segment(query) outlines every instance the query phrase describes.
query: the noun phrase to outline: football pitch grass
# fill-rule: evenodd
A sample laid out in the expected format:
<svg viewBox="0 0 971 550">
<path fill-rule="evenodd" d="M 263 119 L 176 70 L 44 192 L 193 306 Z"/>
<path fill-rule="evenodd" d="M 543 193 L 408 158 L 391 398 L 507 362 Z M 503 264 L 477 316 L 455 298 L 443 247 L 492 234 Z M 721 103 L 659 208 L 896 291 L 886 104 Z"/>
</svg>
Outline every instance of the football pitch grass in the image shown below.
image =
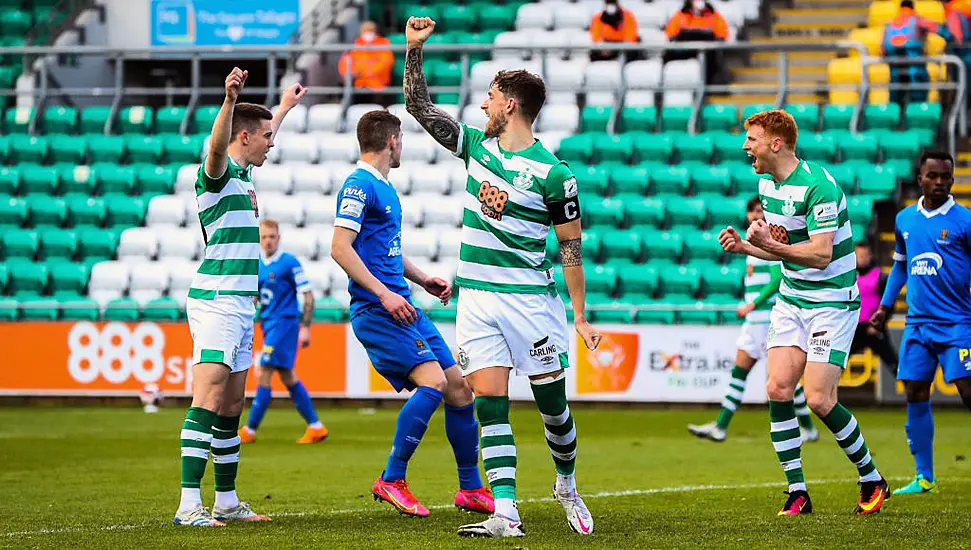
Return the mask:
<svg viewBox="0 0 971 550">
<path fill-rule="evenodd" d="M 370 486 L 385 464 L 397 411 L 390 409 L 322 408 L 319 413 L 332 432 L 327 442 L 306 447 L 294 444 L 304 427 L 293 409 L 271 408 L 255 444 L 243 446 L 238 489 L 241 498 L 275 519 L 266 524 L 233 524 L 219 530 L 172 526 L 179 493 L 179 431 L 185 409 L 172 406 L 150 416 L 135 408 L 0 408 L 0 548 L 161 548 L 184 547 L 243 548 L 624 548 L 696 547 L 821 548 L 966 548 L 971 546 L 971 463 L 964 459 L 971 449 L 968 412 L 955 409 L 936 411 L 936 463 L 940 494 L 892 497 L 880 514 L 860 518 L 852 514 L 858 495 L 857 474 L 824 426 L 821 441 L 803 446 L 804 464 L 816 513 L 808 517 L 775 517 L 785 499 L 783 475 L 769 440 L 767 411 L 763 408 L 745 409 L 736 415 L 726 443 L 714 443 L 690 437 L 684 425 L 713 419 L 716 409 L 606 409 L 576 405 L 579 486 L 596 521 L 596 534 L 585 538 L 570 532 L 562 510 L 550 497 L 554 471 L 537 411 L 526 405 L 515 407 L 512 418 L 519 456 L 518 487 L 527 538 L 490 541 L 458 539 L 455 527 L 481 518 L 450 507 L 457 484 L 453 458 L 444 433 L 442 413 L 436 414 L 408 472 L 411 487 L 433 513 L 425 520 L 402 517 L 385 504 L 371 501 Z M 898 488 L 913 476 L 912 463 L 904 433 L 904 409 L 857 410 L 867 442 L 882 473 Z M 212 464 L 202 485 L 205 503 L 212 506 Z"/>
</svg>

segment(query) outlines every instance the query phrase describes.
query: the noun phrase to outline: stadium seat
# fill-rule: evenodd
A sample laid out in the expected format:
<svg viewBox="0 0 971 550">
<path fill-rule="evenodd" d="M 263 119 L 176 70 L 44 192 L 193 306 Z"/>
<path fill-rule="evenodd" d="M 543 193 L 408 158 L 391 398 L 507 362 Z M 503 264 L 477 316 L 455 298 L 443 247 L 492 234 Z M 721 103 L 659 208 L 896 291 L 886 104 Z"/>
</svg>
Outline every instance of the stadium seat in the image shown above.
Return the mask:
<svg viewBox="0 0 971 550">
<path fill-rule="evenodd" d="M 20 315 L 19 301 L 12 298 L 0 296 L 0 321 L 17 321 Z"/>
<path fill-rule="evenodd" d="M 582 111 L 580 117 L 580 132 L 606 132 L 610 120 L 613 112 L 612 107 L 606 106 L 586 106 Z M 558 106 L 562 110 L 564 106 Z"/>
<path fill-rule="evenodd" d="M 107 163 L 100 163 L 94 166 L 94 168 L 98 174 L 101 190 L 103 194 L 133 194 L 135 190 L 136 179 L 135 176 L 135 170 L 129 166 L 124 166 Z"/>
<path fill-rule="evenodd" d="M 731 131 L 739 125 L 738 114 L 736 107 L 728 105 L 705 105 L 701 110 L 700 129 L 705 132 L 714 131 Z"/>
<path fill-rule="evenodd" d="M 0 242 L 3 245 L 2 250 L 5 260 L 14 259 L 20 259 L 33 260 L 36 255 L 39 245 L 38 233 L 34 230 L 16 229 L 0 233 Z"/>
<path fill-rule="evenodd" d="M 29 129 L 30 122 L 34 115 L 34 109 L 29 107 L 13 107 L 6 110 L 4 117 L 4 133 L 11 134 L 27 134 Z"/>
<path fill-rule="evenodd" d="M 142 166 L 137 169 L 136 175 L 137 185 L 141 193 L 166 195 L 170 194 L 174 191 L 175 173 L 174 168 L 167 166 Z M 268 166 L 264 166 L 261 171 L 268 168 Z"/>
<path fill-rule="evenodd" d="M 152 259 L 157 255 L 158 247 L 158 240 L 155 232 L 152 228 L 136 227 L 125 230 L 122 232 L 118 246 L 117 253 L 119 261 L 134 262 L 141 262 Z"/>
<path fill-rule="evenodd" d="M 24 297 L 19 300 L 19 304 L 21 312 L 21 318 L 26 321 L 53 321 L 57 319 L 59 315 L 59 303 L 56 299 L 48 297 Z"/>
<path fill-rule="evenodd" d="M 895 129 L 900 125 L 901 119 L 901 110 L 900 105 L 891 103 L 890 104 L 874 105 L 869 105 L 865 106 L 863 116 L 863 128 L 867 130 L 880 129 Z"/>
<path fill-rule="evenodd" d="M 693 109 L 691 106 L 672 105 L 665 105 L 661 110 L 660 130 L 663 132 L 689 132 L 688 127 Z"/>
<path fill-rule="evenodd" d="M 602 244 L 599 232 L 591 230 L 584 230 L 581 235 L 582 241 L 582 248 L 581 252 L 583 257 L 592 259 L 595 261 L 599 260 L 602 248 Z"/>
<path fill-rule="evenodd" d="M 31 222 L 34 227 L 48 226 L 59 227 L 63 226 L 68 216 L 67 204 L 65 200 L 57 197 L 52 197 L 40 195 L 35 195 L 28 198 L 28 204 Z"/>
<path fill-rule="evenodd" d="M 924 129 L 937 131 L 942 115 L 942 106 L 938 103 L 909 103 L 906 108 L 904 117 L 905 127 L 909 129 Z"/>
<path fill-rule="evenodd" d="M 89 296 L 101 304 L 122 296 L 129 286 L 130 274 L 130 266 L 121 262 L 108 261 L 95 264 L 92 268 L 89 281 Z"/>
<path fill-rule="evenodd" d="M 678 261 L 682 257 L 684 246 L 683 239 L 679 231 L 652 231 L 644 235 L 649 244 L 645 249 L 647 256 L 652 260 L 659 260 Z"/>
<path fill-rule="evenodd" d="M 826 134 L 812 133 L 808 133 L 800 136 L 797 145 L 797 154 L 802 159 L 816 162 L 829 163 L 833 162 L 836 157 L 837 147 L 831 136 Z"/>
<path fill-rule="evenodd" d="M 39 233 L 40 246 L 38 253 L 38 258 L 42 260 L 59 259 L 63 259 L 70 260 L 75 256 L 78 249 L 78 237 L 76 232 L 72 230 L 54 229 L 49 229 Z"/>
<path fill-rule="evenodd" d="M 128 137 L 126 141 L 126 147 L 128 154 L 128 160 L 132 163 L 157 163 L 161 158 L 163 150 L 161 138 L 155 136 L 141 135 L 134 134 Z"/>
<path fill-rule="evenodd" d="M 822 130 L 845 130 L 849 129 L 854 109 L 854 105 L 838 104 L 832 104 L 824 106 L 822 114 Z"/>
<path fill-rule="evenodd" d="M 177 321 L 182 318 L 181 307 L 178 301 L 170 297 L 160 297 L 145 302 L 142 309 L 141 319 L 145 321 L 172 322 Z"/>
<path fill-rule="evenodd" d="M 305 225 L 315 225 L 332 226 L 336 215 L 336 201 L 334 197 L 320 196 L 306 196 L 300 195 L 305 205 Z"/>
<path fill-rule="evenodd" d="M 706 201 L 709 215 L 709 223 L 713 230 L 719 230 L 726 226 L 730 225 L 740 230 L 744 226 L 746 207 L 748 200 L 746 194 L 735 198 L 727 197 L 723 197 L 717 200 Z M 752 189 L 751 196 L 754 196 L 757 190 Z"/>
<path fill-rule="evenodd" d="M 114 299 L 106 300 L 104 304 L 103 316 L 106 321 L 127 322 L 133 322 L 138 320 L 139 316 L 139 309 L 138 304 L 134 299 L 123 297 L 119 297 Z"/>
<path fill-rule="evenodd" d="M 195 136 L 190 136 L 170 135 L 163 138 L 163 158 L 164 162 L 173 163 L 192 163 L 199 162 L 201 158 L 205 137 Z"/>
<path fill-rule="evenodd" d="M 48 134 L 72 134 L 76 129 L 78 122 L 78 110 L 72 107 L 58 106 L 48 107 L 44 110 L 41 121 L 44 132 Z"/>
<path fill-rule="evenodd" d="M 183 198 L 173 195 L 164 195 L 153 198 L 149 203 L 146 218 L 146 224 L 150 226 L 183 226 L 186 220 L 186 215 Z"/>
<path fill-rule="evenodd" d="M 70 297 L 58 298 L 61 320 L 84 321 L 97 321 L 100 317 L 100 309 L 97 302 L 86 297 L 80 296 L 68 296 Z"/>
<path fill-rule="evenodd" d="M 707 216 L 707 206 L 706 201 L 702 198 L 697 197 L 691 198 L 680 197 L 668 202 L 667 207 L 668 220 L 672 226 L 679 226 L 700 227 L 706 224 Z"/>
<path fill-rule="evenodd" d="M 858 174 L 858 191 L 862 194 L 872 195 L 881 198 L 890 198 L 896 189 L 896 184 L 897 176 L 895 170 L 883 165 L 871 165 L 861 168 Z"/>
<path fill-rule="evenodd" d="M 66 163 L 79 164 L 83 163 L 87 155 L 87 141 L 84 136 L 56 135 L 50 138 L 50 156 L 52 161 L 56 163 Z"/>
<path fill-rule="evenodd" d="M 641 235 L 637 232 L 625 230 L 615 230 L 603 232 L 603 252 L 606 261 L 623 260 L 636 261 L 641 257 L 643 244 Z"/>
<path fill-rule="evenodd" d="M 443 195 L 448 193 L 451 185 L 449 170 L 443 166 L 435 165 L 427 165 L 413 172 L 410 177 L 411 189 L 411 193 L 426 193 Z"/>
<path fill-rule="evenodd" d="M 898 159 L 911 160 L 915 159 L 919 156 L 921 145 L 920 138 L 915 131 L 909 130 L 902 132 L 895 132 L 883 134 L 878 137 L 879 147 L 881 151 L 881 155 L 884 160 L 891 160 Z"/>
<path fill-rule="evenodd" d="M 63 165 L 59 170 L 59 175 L 61 191 L 66 195 L 76 195 L 89 196 L 94 195 L 98 182 L 96 171 L 89 166 L 85 165 Z"/>
<path fill-rule="evenodd" d="M 815 104 L 791 104 L 785 106 L 785 111 L 792 115 L 800 132 L 814 132 L 819 125 L 820 111 L 819 106 Z"/>
<path fill-rule="evenodd" d="M 63 295 L 74 296 L 83 294 L 87 285 L 90 273 L 90 269 L 85 263 L 58 260 L 46 263 L 50 274 L 50 288 L 52 293 L 56 296 Z"/>
<path fill-rule="evenodd" d="M 731 173 L 727 167 L 723 166 L 698 166 L 691 169 L 690 176 L 695 193 L 715 193 L 723 195 L 730 195 L 731 185 Z"/>
<path fill-rule="evenodd" d="M 674 147 L 678 154 L 679 162 L 701 161 L 706 163 L 711 160 L 713 149 L 713 144 L 710 137 L 702 134 L 695 135 L 683 134 L 678 134 L 674 141 Z"/>
<path fill-rule="evenodd" d="M 7 287 L 10 294 L 16 297 L 39 295 L 43 294 L 48 285 L 49 277 L 49 272 L 46 265 L 42 263 L 35 263 L 27 261 L 15 261 L 13 262 L 8 262 L 9 279 Z"/>
<path fill-rule="evenodd" d="M 655 193 L 663 194 L 668 193 L 682 195 L 686 195 L 690 187 L 691 182 L 688 168 L 681 166 L 672 166 L 664 168 L 660 168 L 653 171 L 651 175 L 651 179 Z"/>
<path fill-rule="evenodd" d="M 110 226 L 123 226 L 136 227 L 142 225 L 147 208 L 143 199 L 139 197 L 116 196 L 106 198 L 105 202 L 106 206 L 106 223 Z"/>
<path fill-rule="evenodd" d="M 166 264 L 161 262 L 146 262 L 132 265 L 130 279 L 129 296 L 139 304 L 143 304 L 161 297 L 169 286 L 169 276 Z"/>
<path fill-rule="evenodd" d="M 568 162 L 574 162 L 584 164 L 589 163 L 593 149 L 595 134 L 578 134 L 566 138 L 561 141 L 557 154 L 559 158 Z"/>
<path fill-rule="evenodd" d="M 611 167 L 609 174 L 609 180 L 615 194 L 631 193 L 635 195 L 647 195 L 650 188 L 650 173 L 646 165 L 636 165 L 632 166 L 621 166 Z"/>
<path fill-rule="evenodd" d="M 871 161 L 876 159 L 878 150 L 877 141 L 874 136 L 867 134 L 851 134 L 840 141 L 837 145 L 840 152 L 840 157 L 843 162 L 851 160 L 867 160 Z"/>
<path fill-rule="evenodd" d="M 634 158 L 635 162 L 656 162 L 667 164 L 673 155 L 674 145 L 672 138 L 668 135 L 660 134 L 650 134 L 637 132 L 633 134 L 635 136 L 634 141 Z"/>
<path fill-rule="evenodd" d="M 618 269 L 619 283 L 621 291 L 625 299 L 629 299 L 630 295 L 649 297 L 654 295 L 658 288 L 659 280 L 658 271 L 649 265 L 635 265 L 631 264 Z"/>
<path fill-rule="evenodd" d="M 158 246 L 157 251 L 158 257 L 160 261 L 166 259 L 172 258 L 192 260 L 200 256 L 203 243 L 201 233 L 195 228 L 166 228 L 162 231 L 156 232 Z"/>
<path fill-rule="evenodd" d="M 42 136 L 30 136 L 17 134 L 10 136 L 9 140 L 10 146 L 10 160 L 15 163 L 43 163 L 48 156 L 50 144 L 47 138 Z"/>
<path fill-rule="evenodd" d="M 2 166 L 0 169 L 0 196 L 7 195 L 15 195 L 19 193 L 20 187 L 20 171 L 15 167 Z"/>
<path fill-rule="evenodd" d="M 91 135 L 87 137 L 88 157 L 90 163 L 106 163 L 119 164 L 125 153 L 126 141 L 124 136 Z"/>
<path fill-rule="evenodd" d="M 685 259 L 689 261 L 700 260 L 711 263 L 716 263 L 722 260 L 724 252 L 718 240 L 718 232 L 714 230 L 712 231 L 693 231 L 684 233 L 684 247 Z"/>
<path fill-rule="evenodd" d="M 192 116 L 193 128 L 191 131 L 195 133 L 203 133 L 207 134 L 211 133 L 214 122 L 218 114 L 220 107 L 215 105 L 209 106 L 201 106 L 197 107 Z"/>
<path fill-rule="evenodd" d="M 479 12 L 479 25 L 481 29 L 505 30 L 513 27 L 517 17 L 517 8 L 515 4 L 495 4 L 491 3 L 483 6 Z"/>
<path fill-rule="evenodd" d="M 293 196 L 288 196 L 276 193 L 264 193 L 259 198 L 259 204 L 262 216 L 266 218 L 273 219 L 283 225 L 289 225 L 298 226 L 303 225 L 305 218 L 305 210 L 306 206 L 299 197 Z"/>
<path fill-rule="evenodd" d="M 620 120 L 620 130 L 627 132 L 654 132 L 657 128 L 657 109 L 653 106 L 630 106 L 628 102 L 621 111 Z"/>
<path fill-rule="evenodd" d="M 659 284 L 662 290 L 665 295 L 677 294 L 694 297 L 698 292 L 701 284 L 701 279 L 700 274 L 697 268 L 685 265 L 681 265 L 671 269 L 662 270 L 659 274 Z"/>
<path fill-rule="evenodd" d="M 617 284 L 617 272 L 614 267 L 606 265 L 585 266 L 586 284 L 586 288 L 589 293 L 612 294 Z M 561 277 L 556 277 L 557 280 L 561 280 Z"/>
<path fill-rule="evenodd" d="M 179 134 L 181 131 L 181 126 L 186 116 L 187 111 L 185 106 L 174 106 L 157 109 L 156 113 L 156 132 L 159 134 Z"/>
<path fill-rule="evenodd" d="M 657 197 L 643 197 L 638 200 L 625 200 L 625 207 L 628 220 L 631 226 L 641 227 L 642 226 L 648 226 L 655 229 L 664 226 L 666 219 L 666 209 L 663 200 Z M 653 246 L 652 239 L 647 239 L 648 247 Z"/>
<path fill-rule="evenodd" d="M 662 81 L 664 89 L 663 100 L 664 106 L 690 106 L 694 101 L 696 89 L 702 82 L 702 69 L 699 59 L 682 60 L 670 61 L 663 66 L 662 73 Z"/>
<path fill-rule="evenodd" d="M 356 134 L 322 134 L 315 134 L 316 139 L 312 141 L 301 135 L 285 136 L 293 139 L 286 139 L 281 145 L 281 157 L 284 161 L 293 160 L 305 162 L 317 162 L 318 157 L 323 162 L 337 161 L 342 162 L 352 162 L 358 157 L 359 151 Z M 310 147 L 320 148 L 316 152 L 311 150 Z M 411 142 L 410 135 L 408 142 L 410 148 Z"/>
<path fill-rule="evenodd" d="M 412 162 L 419 162 L 430 163 L 434 162 L 442 148 L 430 135 L 424 133 L 410 136 L 408 141 L 408 145 L 402 148 L 401 159 L 403 163 Z"/>
<path fill-rule="evenodd" d="M 151 132 L 154 120 L 154 112 L 150 107 L 140 106 L 133 106 L 124 108 L 120 111 L 118 119 L 118 129 L 120 133 L 127 134 L 147 134 Z"/>
<path fill-rule="evenodd" d="M 111 230 L 88 227 L 88 228 L 78 230 L 78 257 L 83 259 L 92 261 L 100 259 L 107 260 L 114 257 L 118 245 L 119 233 Z"/>
<path fill-rule="evenodd" d="M 106 215 L 106 209 L 104 200 L 99 197 L 74 196 L 67 201 L 68 216 L 74 226 L 84 225 L 93 226 L 103 226 Z"/>
<path fill-rule="evenodd" d="M 704 268 L 701 272 L 702 279 L 707 293 L 712 294 L 718 293 L 738 296 L 742 289 L 742 285 L 744 274 L 740 268 L 730 265 L 711 265 Z"/>
<path fill-rule="evenodd" d="M 18 227 L 23 226 L 28 216 L 28 210 L 26 202 L 20 198 L 6 195 L 0 197 L 0 227 L 5 228 L 12 226 Z"/>
<path fill-rule="evenodd" d="M 105 130 L 105 126 L 109 118 L 111 110 L 110 106 L 91 106 L 83 109 L 80 114 L 80 134 L 104 134 Z"/>
<path fill-rule="evenodd" d="M 292 175 L 292 186 L 291 191 L 294 193 L 302 193 L 307 192 L 317 194 L 328 194 L 334 189 L 330 171 L 327 165 L 297 164 L 291 163 L 287 165 Z M 268 164 L 262 168 L 270 168 Z M 336 184 L 342 184 L 342 181 Z"/>
<path fill-rule="evenodd" d="M 584 207 L 583 213 L 581 217 L 586 227 L 602 226 L 615 227 L 619 227 L 624 219 L 624 203 L 615 198 L 602 198 L 604 199 L 587 201 Z"/>
<path fill-rule="evenodd" d="M 629 162 L 633 155 L 634 142 L 631 136 L 624 134 L 609 134 L 603 133 L 597 135 L 594 141 L 594 157 L 596 162 L 610 162 L 625 163 Z"/>
<path fill-rule="evenodd" d="M 341 130 L 342 116 L 342 109 L 340 104 L 326 104 L 322 103 L 313 105 L 308 109 L 307 130 L 311 132 L 321 131 L 326 132 L 337 132 Z M 349 127 L 350 132 L 355 128 Z"/>
<path fill-rule="evenodd" d="M 59 183 L 57 171 L 54 167 L 49 166 L 27 165 L 22 165 L 21 170 L 21 192 L 28 195 L 40 195 L 51 196 L 57 194 Z"/>
</svg>

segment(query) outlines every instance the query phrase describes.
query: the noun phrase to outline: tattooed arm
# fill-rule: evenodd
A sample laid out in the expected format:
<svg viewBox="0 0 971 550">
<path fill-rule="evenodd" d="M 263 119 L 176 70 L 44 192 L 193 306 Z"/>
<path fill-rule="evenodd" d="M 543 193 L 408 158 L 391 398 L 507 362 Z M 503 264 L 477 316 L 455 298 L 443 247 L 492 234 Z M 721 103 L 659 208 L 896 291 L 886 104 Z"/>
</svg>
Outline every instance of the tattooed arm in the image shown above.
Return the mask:
<svg viewBox="0 0 971 550">
<path fill-rule="evenodd" d="M 598 346 L 602 337 L 588 322 L 585 315 L 585 277 L 582 258 L 581 223 L 578 218 L 567 223 L 553 226 L 559 243 L 562 261 L 563 273 L 568 289 L 574 313 L 574 322 L 577 333 L 582 337 L 588 349 L 593 350 Z"/>
<path fill-rule="evenodd" d="M 309 291 L 303 293 L 303 300 L 298 339 L 300 346 L 304 348 L 310 345 L 311 336 L 310 333 L 310 328 L 313 317 L 315 305 L 313 293 Z"/>
<path fill-rule="evenodd" d="M 459 122 L 453 117 L 432 103 L 422 65 L 423 61 L 422 46 L 434 29 L 435 22 L 428 18 L 419 18 L 411 17 L 407 23 L 406 32 L 407 47 L 406 52 L 404 80 L 404 92 L 406 109 L 437 142 L 452 152 L 457 152 L 461 130 Z"/>
</svg>

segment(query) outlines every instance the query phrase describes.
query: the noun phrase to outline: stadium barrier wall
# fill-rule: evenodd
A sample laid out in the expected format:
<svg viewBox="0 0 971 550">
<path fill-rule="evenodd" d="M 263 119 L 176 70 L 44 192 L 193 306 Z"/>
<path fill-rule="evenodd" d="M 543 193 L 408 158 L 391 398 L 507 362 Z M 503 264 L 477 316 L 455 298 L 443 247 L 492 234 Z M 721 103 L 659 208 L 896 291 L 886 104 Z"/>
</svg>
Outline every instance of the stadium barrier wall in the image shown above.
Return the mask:
<svg viewBox="0 0 971 550">
<path fill-rule="evenodd" d="M 0 382 L 0 396 L 136 396 L 147 384 L 155 384 L 168 396 L 190 396 L 192 343 L 186 323 L 17 322 L 0 324 L 0 337 L 7 350 L 7 369 Z M 568 390 L 572 399 L 594 401 L 686 403 L 718 403 L 722 399 L 733 366 L 738 326 L 700 326 L 600 325 L 604 338 L 599 348 L 591 353 L 576 336 L 570 345 L 572 368 L 568 370 Z M 314 324 L 311 329 L 312 344 L 298 353 L 297 372 L 312 396 L 335 398 L 402 398 L 371 368 L 366 353 L 347 324 Z M 765 403 L 766 372 L 762 361 L 750 375 L 743 401 L 747 403 Z M 514 376 L 509 395 L 516 400 L 532 400 L 527 378 Z M 455 324 L 438 324 L 447 342 L 455 349 Z M 262 349 L 260 329 L 255 330 L 254 355 Z M 286 396 L 286 390 L 275 380 L 274 392 Z M 251 394 L 255 389 L 255 377 L 250 375 L 248 385 Z"/>
</svg>

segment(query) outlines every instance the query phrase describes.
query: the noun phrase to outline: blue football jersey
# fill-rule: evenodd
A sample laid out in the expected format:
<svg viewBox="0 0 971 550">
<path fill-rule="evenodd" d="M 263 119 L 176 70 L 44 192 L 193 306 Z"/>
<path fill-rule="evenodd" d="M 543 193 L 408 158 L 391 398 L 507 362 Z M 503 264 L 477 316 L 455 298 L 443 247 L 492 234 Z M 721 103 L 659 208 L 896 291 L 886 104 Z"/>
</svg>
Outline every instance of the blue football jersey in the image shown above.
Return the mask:
<svg viewBox="0 0 971 550">
<path fill-rule="evenodd" d="M 948 202 L 935 211 L 927 211 L 918 203 L 899 212 L 896 218 L 896 244 L 894 260 L 907 263 L 906 295 L 908 307 L 907 320 L 908 324 L 956 324 L 971 323 L 971 292 L 968 287 L 971 280 L 971 211 L 949 198 Z"/>
<path fill-rule="evenodd" d="M 358 161 L 358 168 L 345 181 L 338 195 L 335 225 L 356 231 L 358 235 L 353 244 L 353 248 L 371 273 L 390 290 L 406 298 L 410 298 L 410 289 L 405 279 L 401 245 L 402 212 L 398 195 L 391 183 L 369 164 Z M 348 287 L 351 298 L 351 316 L 368 307 L 381 304 L 376 296 L 350 279 Z"/>
<path fill-rule="evenodd" d="M 294 318 L 299 316 L 301 312 L 298 296 L 311 291 L 311 287 L 298 260 L 289 253 L 279 251 L 270 258 L 262 257 L 260 262 L 258 279 L 261 309 L 260 317 L 263 322 L 271 322 L 275 319 L 282 318 Z"/>
</svg>

